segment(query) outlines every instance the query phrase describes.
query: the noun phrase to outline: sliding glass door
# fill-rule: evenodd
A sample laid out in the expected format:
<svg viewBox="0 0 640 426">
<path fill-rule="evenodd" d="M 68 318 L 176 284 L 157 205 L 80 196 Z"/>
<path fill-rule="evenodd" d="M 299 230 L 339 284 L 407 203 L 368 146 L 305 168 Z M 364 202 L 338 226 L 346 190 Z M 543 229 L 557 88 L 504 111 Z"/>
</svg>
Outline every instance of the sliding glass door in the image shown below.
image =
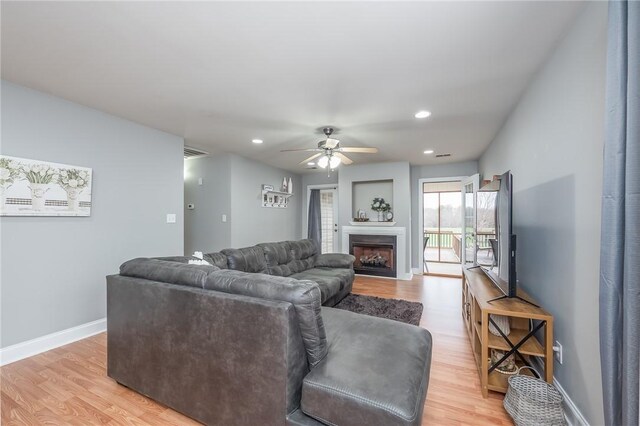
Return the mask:
<svg viewBox="0 0 640 426">
<path fill-rule="evenodd" d="M 460 181 L 423 183 L 423 244 L 424 268 L 426 273 L 449 275 L 459 275 L 461 271 L 460 267 L 462 243 L 462 207 L 461 184 Z"/>
</svg>

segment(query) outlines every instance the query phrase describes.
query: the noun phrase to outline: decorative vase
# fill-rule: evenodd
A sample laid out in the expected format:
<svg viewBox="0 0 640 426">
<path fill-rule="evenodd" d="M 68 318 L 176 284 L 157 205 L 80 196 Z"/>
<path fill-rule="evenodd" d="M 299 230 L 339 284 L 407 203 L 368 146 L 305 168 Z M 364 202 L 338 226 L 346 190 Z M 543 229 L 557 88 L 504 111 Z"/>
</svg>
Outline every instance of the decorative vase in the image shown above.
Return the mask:
<svg viewBox="0 0 640 426">
<path fill-rule="evenodd" d="M 73 211 L 74 211 L 78 210 L 79 206 L 79 202 L 78 198 L 80 191 L 79 189 L 75 188 L 69 188 L 66 190 L 67 194 L 67 202 L 68 210 Z"/>
<path fill-rule="evenodd" d="M 287 192 L 287 180 L 285 176 L 283 179 L 281 191 L 283 192 Z"/>
<path fill-rule="evenodd" d="M 385 212 L 381 211 L 378 211 L 378 222 L 384 222 L 385 220 Z"/>
<path fill-rule="evenodd" d="M 292 178 L 290 177 L 288 181 L 287 188 L 288 193 L 291 194 L 293 193 L 293 187 Z"/>
<path fill-rule="evenodd" d="M 510 321 L 508 316 L 505 316 L 492 314 L 490 317 L 500 330 L 506 335 L 510 335 Z M 489 331 L 494 335 L 500 337 L 501 335 L 500 333 L 492 323 L 489 323 Z"/>
<path fill-rule="evenodd" d="M 34 211 L 42 211 L 45 206 L 45 194 L 47 190 L 47 184 L 37 183 L 30 183 L 32 200 L 31 206 Z"/>
</svg>

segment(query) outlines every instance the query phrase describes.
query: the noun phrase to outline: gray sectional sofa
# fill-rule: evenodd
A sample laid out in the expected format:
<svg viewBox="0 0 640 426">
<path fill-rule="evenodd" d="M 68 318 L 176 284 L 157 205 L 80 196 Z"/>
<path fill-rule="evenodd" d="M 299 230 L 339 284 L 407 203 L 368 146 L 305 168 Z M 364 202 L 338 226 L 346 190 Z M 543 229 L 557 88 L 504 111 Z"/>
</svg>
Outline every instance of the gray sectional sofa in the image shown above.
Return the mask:
<svg viewBox="0 0 640 426">
<path fill-rule="evenodd" d="M 431 336 L 426 330 L 406 324 L 330 308 L 351 291 L 354 277 L 352 255 L 317 253 L 311 240 L 289 242 L 268 243 L 242 249 L 229 249 L 203 256 L 211 265 L 189 265 L 187 257 L 139 258 L 123 263 L 119 275 L 107 276 L 108 375 L 118 382 L 205 424 L 214 425 L 420 425 L 428 383 L 431 355 Z"/>
</svg>

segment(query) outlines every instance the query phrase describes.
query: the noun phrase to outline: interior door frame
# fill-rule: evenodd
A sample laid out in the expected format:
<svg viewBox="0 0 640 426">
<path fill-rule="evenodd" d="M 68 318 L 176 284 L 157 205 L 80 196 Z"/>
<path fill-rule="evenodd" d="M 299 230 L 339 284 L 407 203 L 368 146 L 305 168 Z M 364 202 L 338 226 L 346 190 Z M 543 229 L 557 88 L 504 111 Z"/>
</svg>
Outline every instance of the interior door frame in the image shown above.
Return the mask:
<svg viewBox="0 0 640 426">
<path fill-rule="evenodd" d="M 424 208 L 423 187 L 424 183 L 432 183 L 443 182 L 460 181 L 462 185 L 462 182 L 469 177 L 467 176 L 451 176 L 453 177 L 431 178 L 424 178 L 418 179 L 418 199 L 419 203 L 418 212 L 418 225 L 416 243 L 416 252 L 421 254 L 419 261 L 419 269 L 421 274 L 425 274 L 424 267 L 423 236 L 424 214 Z"/>
<path fill-rule="evenodd" d="M 303 238 L 307 238 L 308 218 L 309 205 L 311 193 L 311 190 L 316 189 L 331 189 L 335 191 L 334 204 L 334 214 L 335 224 L 336 228 L 339 223 L 339 212 L 338 183 L 334 184 L 323 184 L 307 185 L 306 208 L 304 212 L 304 216 L 302 233 Z M 334 229 L 335 237 L 333 243 L 333 248 L 334 252 L 338 253 L 340 235 L 339 234 L 338 229 Z"/>
</svg>

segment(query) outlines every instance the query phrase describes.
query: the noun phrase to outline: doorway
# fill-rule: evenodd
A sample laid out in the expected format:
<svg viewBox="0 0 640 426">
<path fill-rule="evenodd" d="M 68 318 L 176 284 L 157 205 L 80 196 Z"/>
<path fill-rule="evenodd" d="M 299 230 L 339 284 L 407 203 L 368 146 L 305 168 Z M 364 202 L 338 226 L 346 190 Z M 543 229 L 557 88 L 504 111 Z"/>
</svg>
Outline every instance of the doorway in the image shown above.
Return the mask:
<svg viewBox="0 0 640 426">
<path fill-rule="evenodd" d="M 449 180 L 440 180 L 436 182 L 424 181 L 421 186 L 422 208 L 422 235 L 423 273 L 431 275 L 452 276 L 457 277 L 461 276 L 462 240 L 462 180 L 453 178 Z"/>
<path fill-rule="evenodd" d="M 335 253 L 339 251 L 338 220 L 338 191 L 336 185 L 309 185 L 307 188 L 307 204 L 306 218 L 308 218 L 308 207 L 312 189 L 318 189 L 320 192 L 320 212 L 321 234 L 321 253 Z M 306 235 L 306 228 L 303 233 Z"/>
</svg>

